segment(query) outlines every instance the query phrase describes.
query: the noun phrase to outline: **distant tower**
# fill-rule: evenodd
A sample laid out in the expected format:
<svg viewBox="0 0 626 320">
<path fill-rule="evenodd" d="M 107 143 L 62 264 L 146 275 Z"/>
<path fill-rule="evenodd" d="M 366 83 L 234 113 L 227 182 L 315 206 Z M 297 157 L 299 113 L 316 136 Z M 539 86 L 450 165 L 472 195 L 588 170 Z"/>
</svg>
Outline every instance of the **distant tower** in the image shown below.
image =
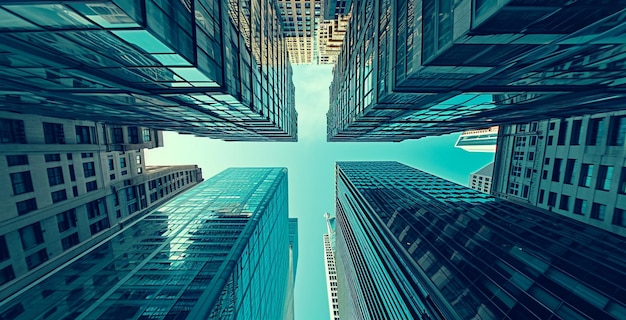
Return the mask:
<svg viewBox="0 0 626 320">
<path fill-rule="evenodd" d="M 471 174 L 469 178 L 469 184 L 468 186 L 472 189 L 488 194 L 490 194 L 491 190 L 492 182 L 492 178 L 494 165 L 493 161 L 479 170 Z"/>
<path fill-rule="evenodd" d="M 337 272 L 335 264 L 334 247 L 335 249 L 335 232 L 334 227 L 336 218 L 332 217 L 326 212 L 324 216 L 326 220 L 328 233 L 323 235 L 324 243 L 325 269 L 328 301 L 331 320 L 339 320 L 339 308 L 337 286 Z"/>
<path fill-rule="evenodd" d="M 498 126 L 496 126 L 485 129 L 468 130 L 461 133 L 454 147 L 460 148 L 466 151 L 471 152 L 489 152 L 493 153 L 496 152 L 496 146 L 498 134 Z"/>
</svg>

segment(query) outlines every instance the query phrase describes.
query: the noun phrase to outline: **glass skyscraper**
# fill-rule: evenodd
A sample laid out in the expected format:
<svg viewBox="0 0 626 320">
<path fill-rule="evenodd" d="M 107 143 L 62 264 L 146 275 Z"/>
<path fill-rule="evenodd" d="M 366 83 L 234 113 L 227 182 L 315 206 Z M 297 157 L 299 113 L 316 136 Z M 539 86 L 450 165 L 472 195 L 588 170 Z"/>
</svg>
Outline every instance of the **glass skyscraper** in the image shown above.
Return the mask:
<svg viewBox="0 0 626 320">
<path fill-rule="evenodd" d="M 622 40 L 626 33 L 626 2 L 622 0 L 603 2 L 557 0 L 553 1 L 513 0 L 490 1 L 380 0 L 376 1 L 353 1 L 349 27 L 333 72 L 333 80 L 330 90 L 327 136 L 329 141 L 400 141 L 507 123 L 517 123 L 540 118 L 561 117 L 613 109 L 626 101 L 623 91 L 626 74 L 626 45 Z"/>
<path fill-rule="evenodd" d="M 624 319 L 626 315 L 626 269 L 626 238 L 558 215 L 495 198 L 396 162 L 338 162 L 336 166 L 336 255 L 340 316 L 345 319 Z"/>
<path fill-rule="evenodd" d="M 287 213 L 287 171 L 283 168 L 230 168 L 169 201 L 144 217 L 124 227 L 118 232 L 66 264 L 34 282 L 24 290 L 0 302 L 0 319 L 6 319 L 201 319 L 282 319 L 288 297 L 290 270 L 290 231 Z"/>
<path fill-rule="evenodd" d="M 295 102 L 291 68 L 279 13 L 274 0 L 206 1 L 123 0 L 85 1 L 43 1 L 23 0 L 0 4 L 0 110 L 34 113 L 47 116 L 66 117 L 124 125 L 135 125 L 226 140 L 247 141 L 297 141 Z"/>
</svg>

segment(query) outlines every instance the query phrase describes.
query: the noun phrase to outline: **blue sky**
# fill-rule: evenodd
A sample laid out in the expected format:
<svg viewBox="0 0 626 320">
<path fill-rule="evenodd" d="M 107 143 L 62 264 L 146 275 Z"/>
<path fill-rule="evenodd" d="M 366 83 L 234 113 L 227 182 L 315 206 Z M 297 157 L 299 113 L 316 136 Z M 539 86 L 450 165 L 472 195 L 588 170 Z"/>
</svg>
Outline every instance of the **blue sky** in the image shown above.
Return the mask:
<svg viewBox="0 0 626 320">
<path fill-rule="evenodd" d="M 289 172 L 289 216 L 299 218 L 299 255 L 295 294 L 296 320 L 310 320 L 329 319 L 324 275 L 323 248 L 322 235 L 326 232 L 323 214 L 328 212 L 334 215 L 334 162 L 354 160 L 389 160 L 398 161 L 466 186 L 469 175 L 494 159 L 491 153 L 469 153 L 453 147 L 459 134 L 455 134 L 394 143 L 326 143 L 326 122 L 325 115 L 328 109 L 328 88 L 332 79 L 331 66 L 294 66 L 294 82 L 296 89 L 296 105 L 299 116 L 298 123 L 299 143 L 272 143 L 228 142 L 173 133 L 164 133 L 165 147 L 146 151 L 147 165 L 197 164 L 202 168 L 205 179 L 229 167 L 258 167 L 262 166 L 287 167 Z"/>
</svg>

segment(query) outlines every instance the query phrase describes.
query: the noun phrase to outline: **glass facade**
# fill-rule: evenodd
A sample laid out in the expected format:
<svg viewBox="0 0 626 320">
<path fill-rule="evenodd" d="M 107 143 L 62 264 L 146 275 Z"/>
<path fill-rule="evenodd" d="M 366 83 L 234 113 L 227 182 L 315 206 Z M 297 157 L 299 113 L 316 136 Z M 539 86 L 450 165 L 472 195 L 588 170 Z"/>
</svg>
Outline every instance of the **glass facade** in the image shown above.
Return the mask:
<svg viewBox="0 0 626 320">
<path fill-rule="evenodd" d="M 87 120 L 95 120 L 118 124 L 138 124 L 142 126 L 229 140 L 266 141 L 297 141 L 295 102 L 291 68 L 281 26 L 273 0 L 210 1 L 110 0 L 97 2 L 89 1 L 20 1 L 0 5 L 0 87 L 6 92 L 0 95 L 0 110 L 15 111 L 18 105 L 38 114 L 62 117 L 68 114 Z"/>
<path fill-rule="evenodd" d="M 626 316 L 626 287 L 622 284 L 626 278 L 626 240 L 622 237 L 563 217 L 492 197 L 396 162 L 338 162 L 337 166 L 336 223 L 336 254 L 341 318 L 352 319 L 622 319 Z"/>
<path fill-rule="evenodd" d="M 491 1 L 379 0 L 354 2 L 349 28 L 334 70 L 330 94 L 327 135 L 329 141 L 398 141 L 461 131 L 482 126 L 521 122 L 531 119 L 579 115 L 591 110 L 610 110 L 625 100 L 621 92 L 626 74 L 626 44 L 615 39 L 622 38 L 626 30 L 625 1 L 615 1 L 589 6 L 587 1 L 545 1 L 523 0 Z"/>
<path fill-rule="evenodd" d="M 182 319 L 281 319 L 284 311 L 289 275 L 289 224 L 287 216 L 287 171 L 282 168 L 238 168 L 226 170 L 171 200 L 61 267 L 41 278 L 25 290 L 0 302 L 0 319 Z"/>
</svg>

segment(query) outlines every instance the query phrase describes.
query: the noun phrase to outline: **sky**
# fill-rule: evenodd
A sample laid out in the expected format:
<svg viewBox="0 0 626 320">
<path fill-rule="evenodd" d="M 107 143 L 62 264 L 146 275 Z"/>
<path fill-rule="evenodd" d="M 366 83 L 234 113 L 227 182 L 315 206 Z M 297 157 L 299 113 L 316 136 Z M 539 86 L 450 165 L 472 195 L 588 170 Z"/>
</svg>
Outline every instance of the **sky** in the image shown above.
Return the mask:
<svg viewBox="0 0 626 320">
<path fill-rule="evenodd" d="M 334 214 L 335 203 L 334 194 L 335 180 L 334 161 L 368 161 L 385 160 L 398 161 L 463 185 L 467 185 L 469 175 L 493 160 L 493 153 L 471 153 L 453 147 L 460 133 L 393 143 L 364 143 L 326 142 L 326 113 L 328 109 L 328 88 L 332 79 L 332 65 L 295 65 L 293 78 L 296 91 L 296 106 L 298 114 L 298 143 L 246 142 L 229 142 L 168 132 L 164 133 L 164 147 L 145 151 L 147 165 L 163 165 L 196 164 L 202 168 L 203 177 L 207 179 L 229 167 L 288 167 L 289 199 L 289 215 L 299 219 L 299 255 L 295 288 L 295 311 L 297 320 L 317 320 L 329 318 L 324 270 L 323 235 L 326 231 L 324 213 Z"/>
</svg>

